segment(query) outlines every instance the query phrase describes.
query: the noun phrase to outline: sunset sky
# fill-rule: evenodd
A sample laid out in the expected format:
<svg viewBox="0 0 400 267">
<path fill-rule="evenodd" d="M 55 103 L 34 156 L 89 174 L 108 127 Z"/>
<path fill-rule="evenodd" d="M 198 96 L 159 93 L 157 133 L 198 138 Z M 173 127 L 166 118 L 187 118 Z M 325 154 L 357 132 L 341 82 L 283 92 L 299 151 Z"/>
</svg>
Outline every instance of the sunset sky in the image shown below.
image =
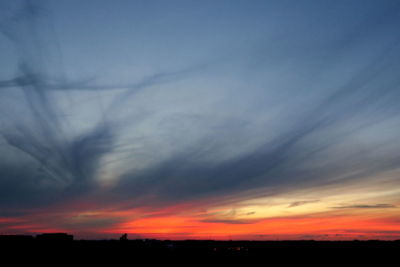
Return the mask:
<svg viewBox="0 0 400 267">
<path fill-rule="evenodd" d="M 314 239 L 319 240 L 400 239 L 400 0 L 201 0 L 113 0 L 25 0 L 1 0 L 0 5 L 0 234 L 34 234 L 46 232 L 69 232 L 79 239 L 116 238 L 128 232 L 128 238 L 252 240 Z"/>
</svg>

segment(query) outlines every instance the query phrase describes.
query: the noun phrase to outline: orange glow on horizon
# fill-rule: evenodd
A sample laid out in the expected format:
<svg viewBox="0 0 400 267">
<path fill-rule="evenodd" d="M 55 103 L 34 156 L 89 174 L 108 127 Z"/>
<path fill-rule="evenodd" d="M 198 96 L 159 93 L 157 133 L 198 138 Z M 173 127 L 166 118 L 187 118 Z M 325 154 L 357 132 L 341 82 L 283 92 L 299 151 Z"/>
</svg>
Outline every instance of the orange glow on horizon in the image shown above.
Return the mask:
<svg viewBox="0 0 400 267">
<path fill-rule="evenodd" d="M 372 191 L 362 194 L 347 192 L 322 196 L 320 191 L 302 198 L 292 195 L 284 195 L 271 198 L 257 198 L 221 205 L 191 201 L 158 208 L 146 207 L 124 208 L 129 205 L 103 207 L 99 209 L 96 203 L 85 202 L 80 208 L 79 201 L 46 207 L 32 211 L 27 215 L 19 217 L 0 217 L 0 234 L 65 232 L 86 238 L 94 237 L 98 238 L 115 237 L 127 232 L 131 238 L 181 239 L 250 240 L 298 240 L 302 239 L 329 240 L 377 239 L 388 240 L 400 239 L 400 218 L 398 214 L 398 208 L 400 204 L 397 197 L 398 190 L 394 191 L 390 188 L 385 191 Z M 304 199 L 296 203 L 293 199 Z M 392 203 L 375 205 L 373 203 Z M 363 205 L 357 203 L 368 203 Z"/>
<path fill-rule="evenodd" d="M 238 221 L 210 221 L 201 219 L 197 216 L 160 216 L 156 215 L 134 219 L 115 224 L 110 227 L 93 229 L 92 233 L 97 236 L 105 235 L 112 236 L 117 236 L 123 233 L 127 233 L 133 238 L 184 239 L 206 239 L 225 240 L 234 239 L 265 240 L 304 239 L 327 240 L 380 239 L 400 239 L 400 227 L 397 217 L 375 218 L 368 216 L 352 216 L 325 214 L 318 216 L 278 217 L 244 222 Z M 12 233 L 18 232 L 27 233 L 68 232 L 75 235 L 80 233 L 67 228 L 54 227 L 49 224 L 41 223 L 29 223 L 29 219 L 0 218 L 0 225 L 8 225 L 7 230 Z M 106 214 L 97 215 L 106 218 Z M 86 233 L 86 237 L 91 235 Z"/>
<path fill-rule="evenodd" d="M 382 221 L 364 220 L 360 218 L 338 217 L 334 216 L 330 217 L 302 218 L 286 218 L 266 219 L 251 223 L 242 224 L 199 221 L 190 217 L 171 217 L 143 218 L 129 222 L 123 223 L 112 229 L 103 230 L 103 233 L 125 233 L 147 237 L 152 237 L 164 239 L 270 239 L 330 239 L 334 240 L 355 239 L 391 239 L 384 233 L 391 233 L 394 239 L 400 239 L 400 225 L 395 224 Z"/>
</svg>

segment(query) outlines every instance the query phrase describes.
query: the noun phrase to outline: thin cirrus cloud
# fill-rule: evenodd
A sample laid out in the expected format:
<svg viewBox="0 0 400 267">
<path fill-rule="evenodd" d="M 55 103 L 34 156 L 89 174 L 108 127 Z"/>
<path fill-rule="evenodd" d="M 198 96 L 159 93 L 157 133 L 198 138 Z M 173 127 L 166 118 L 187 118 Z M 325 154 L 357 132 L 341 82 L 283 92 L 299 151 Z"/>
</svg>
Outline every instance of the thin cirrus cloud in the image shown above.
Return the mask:
<svg viewBox="0 0 400 267">
<path fill-rule="evenodd" d="M 314 203 L 320 201 L 318 200 L 309 200 L 307 201 L 300 201 L 292 202 L 288 207 L 288 208 L 295 207 L 308 204 L 310 203 Z"/>
<path fill-rule="evenodd" d="M 346 205 L 333 207 L 333 208 L 338 209 L 381 209 L 392 208 L 396 208 L 396 206 L 391 204 L 375 204 L 371 205 Z"/>
<path fill-rule="evenodd" d="M 226 8 L 228 2 L 193 4 L 174 2 L 164 10 L 162 6 L 121 1 L 121 6 L 112 6 L 102 1 L 95 4 L 62 1 L 56 6 L 48 1 L 5 1 L 1 10 L 0 32 L 5 52 L 0 90 L 0 208 L 3 219 L 16 217 L 41 224 L 61 206 L 67 214 L 57 214 L 53 225 L 73 230 L 111 228 L 131 219 L 144 218 L 157 211 L 167 214 L 192 212 L 192 208 L 199 205 L 206 210 L 221 207 L 227 210 L 251 199 L 285 197 L 285 211 L 313 209 L 388 209 L 397 207 L 398 200 L 389 193 L 400 185 L 393 175 L 399 168 L 397 137 L 400 130 L 399 85 L 400 40 L 393 25 L 398 23 L 398 3 L 389 0 L 380 5 L 372 1 L 348 3 L 308 2 L 301 6 L 276 1 L 248 3 L 237 1 Z M 378 179 L 384 180 L 385 193 L 375 189 L 384 204 L 324 206 L 324 198 L 313 193 L 321 188 L 343 188 L 349 192 L 357 185 L 373 184 Z M 202 223 L 235 224 L 262 223 L 258 216 L 274 205 L 265 205 L 256 211 L 248 211 L 226 217 L 207 217 L 200 219 Z M 101 22 L 96 15 L 110 9 L 110 16 Z M 298 191 L 307 192 L 296 201 L 290 195 Z M 156 15 L 158 20 L 151 20 L 143 14 Z M 378 203 L 360 199 L 357 203 Z M 207 24 L 197 19 L 207 16 Z M 42 217 L 32 216 L 39 209 Z M 68 20 L 73 13 L 77 20 Z M 103 218 L 107 212 L 114 217 Z"/>
</svg>

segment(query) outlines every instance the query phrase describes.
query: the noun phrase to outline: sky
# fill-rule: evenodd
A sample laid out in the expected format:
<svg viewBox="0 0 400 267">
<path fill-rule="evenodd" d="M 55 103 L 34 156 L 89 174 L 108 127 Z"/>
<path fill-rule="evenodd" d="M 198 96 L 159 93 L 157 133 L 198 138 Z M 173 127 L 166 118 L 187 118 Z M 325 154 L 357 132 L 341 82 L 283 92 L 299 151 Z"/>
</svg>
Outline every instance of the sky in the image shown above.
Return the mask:
<svg viewBox="0 0 400 267">
<path fill-rule="evenodd" d="M 79 239 L 116 238 L 126 232 L 130 238 L 244 240 L 331 240 L 400 239 L 400 33 L 400 2 L 395 0 L 303 0 L 264 0 L 163 1 L 93 0 L 0 0 L 0 234 L 34 234 L 46 232 L 69 232 Z"/>
</svg>

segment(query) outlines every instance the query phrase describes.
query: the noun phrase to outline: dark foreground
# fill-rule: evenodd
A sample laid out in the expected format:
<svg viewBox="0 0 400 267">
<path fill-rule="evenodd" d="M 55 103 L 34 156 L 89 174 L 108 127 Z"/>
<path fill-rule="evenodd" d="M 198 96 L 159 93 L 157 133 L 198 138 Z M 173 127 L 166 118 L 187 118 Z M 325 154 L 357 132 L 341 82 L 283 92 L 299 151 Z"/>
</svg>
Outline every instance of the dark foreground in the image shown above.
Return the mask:
<svg viewBox="0 0 400 267">
<path fill-rule="evenodd" d="M 58 264 L 73 259 L 96 261 L 109 260 L 132 262 L 145 259 L 147 263 L 156 263 L 161 260 L 186 259 L 195 263 L 199 261 L 220 259 L 233 261 L 246 259 L 257 259 L 270 260 L 282 262 L 309 261 L 322 260 L 326 263 L 348 259 L 364 261 L 374 260 L 383 262 L 389 259 L 399 261 L 400 257 L 400 241 L 206 241 L 170 241 L 148 240 L 105 240 L 101 241 L 77 240 L 43 240 L 28 237 L 10 238 L 2 236 L 0 240 L 2 258 L 10 256 L 17 262 L 28 257 L 39 259 L 54 258 Z"/>
</svg>

